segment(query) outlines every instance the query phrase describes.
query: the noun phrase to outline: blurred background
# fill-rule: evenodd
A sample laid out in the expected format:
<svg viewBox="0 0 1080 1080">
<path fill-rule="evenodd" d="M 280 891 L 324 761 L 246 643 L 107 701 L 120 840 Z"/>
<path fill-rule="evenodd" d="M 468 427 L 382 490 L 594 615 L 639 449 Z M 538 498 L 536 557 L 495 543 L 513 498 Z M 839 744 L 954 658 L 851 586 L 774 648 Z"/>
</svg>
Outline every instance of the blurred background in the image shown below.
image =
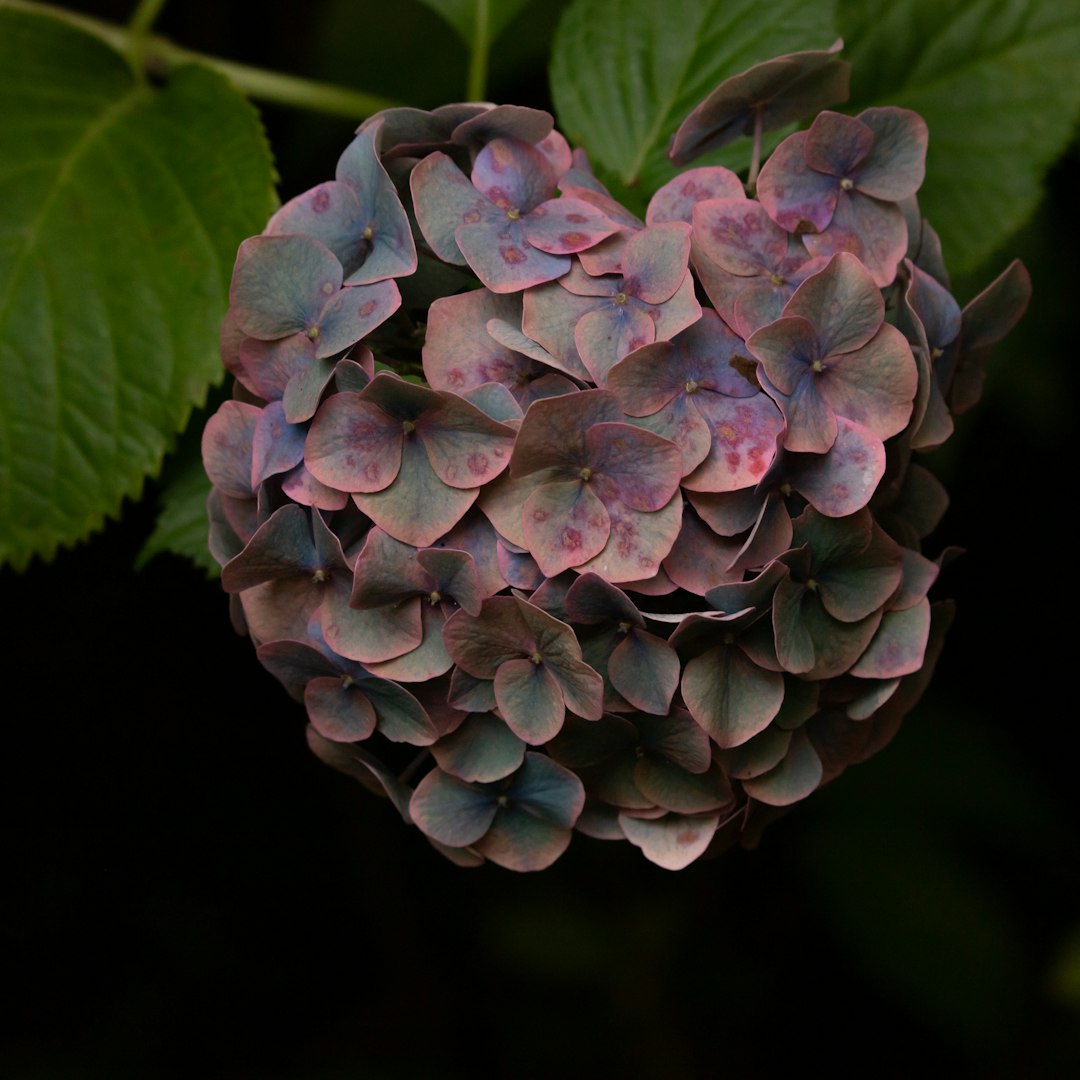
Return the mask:
<svg viewBox="0 0 1080 1080">
<path fill-rule="evenodd" d="M 1016 256 L 1031 270 L 1035 298 L 1022 322 L 995 354 L 982 405 L 959 420 L 956 437 L 925 460 L 951 493 L 951 508 L 924 550 L 965 547 L 931 594 L 959 605 L 934 682 L 886 751 L 827 786 L 766 831 L 761 846 L 669 873 L 648 863 L 634 847 L 578 837 L 551 870 L 532 875 L 452 866 L 384 802 L 308 754 L 303 711 L 258 664 L 249 642 L 233 634 L 221 588 L 179 557 L 160 555 L 136 572 L 135 558 L 153 529 L 159 484 L 93 539 L 21 574 L 0 570 L 0 594 L 11 622 L 3 651 L 7 706 L 2 955 L 10 999 L 0 1020 L 0 1073 L 9 1078 L 433 1078 L 489 1072 L 507 1076 L 766 1077 L 813 1070 L 888 1076 L 1061 1077 L 1080 1075 L 1080 819 L 1067 689 L 1077 650 L 1068 581 L 1055 577 L 1068 526 L 1077 377 L 1075 311 L 1078 151 L 1075 145 L 1050 173 L 1041 209 L 980 273 L 953 286 L 963 305 Z M 371 90 L 427 108 L 464 97 L 466 49 L 421 2 L 275 1 L 259 5 L 258 25 L 238 2 L 170 4 L 158 30 L 191 49 Z M 331 175 L 355 123 L 265 107 L 283 201 Z M 549 108 L 546 59 L 561 2 L 533 3 L 492 55 L 489 99 Z M 123 22 L 130 4 L 102 2 L 67 5 Z"/>
</svg>

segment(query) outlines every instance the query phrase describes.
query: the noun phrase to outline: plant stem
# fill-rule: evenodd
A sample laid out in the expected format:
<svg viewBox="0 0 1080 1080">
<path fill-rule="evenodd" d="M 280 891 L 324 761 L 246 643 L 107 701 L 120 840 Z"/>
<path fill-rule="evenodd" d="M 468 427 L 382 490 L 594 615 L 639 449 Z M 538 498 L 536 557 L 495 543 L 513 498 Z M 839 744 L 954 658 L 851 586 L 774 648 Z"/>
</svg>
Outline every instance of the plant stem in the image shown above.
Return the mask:
<svg viewBox="0 0 1080 1080">
<path fill-rule="evenodd" d="M 51 4 L 18 0 L 0 0 L 0 5 L 54 16 L 95 36 L 123 54 L 131 57 L 150 74 L 163 77 L 184 64 L 199 63 L 224 75 L 243 93 L 258 100 L 357 120 L 402 103 L 378 95 L 233 62 L 182 48 L 157 35 L 133 32 L 130 27 L 120 27 L 92 17 L 80 15 Z M 164 0 L 143 0 L 135 14 L 152 20 Z"/>
<path fill-rule="evenodd" d="M 426 749 L 423 749 L 415 756 L 398 778 L 400 782 L 407 784 L 419 769 L 429 756 L 430 752 Z"/>
<path fill-rule="evenodd" d="M 486 90 L 487 68 L 488 64 L 490 24 L 489 0 L 477 0 L 475 12 L 474 30 L 467 81 L 467 100 L 475 102 L 483 101 Z"/>
<path fill-rule="evenodd" d="M 753 138 L 751 162 L 745 187 L 751 199 L 756 193 L 756 185 L 760 164 L 762 141 L 762 105 L 755 108 L 755 120 Z"/>
<path fill-rule="evenodd" d="M 159 15 L 167 0 L 138 0 L 136 8 L 128 22 L 128 29 L 132 35 L 143 35 L 147 34 Z"/>
</svg>

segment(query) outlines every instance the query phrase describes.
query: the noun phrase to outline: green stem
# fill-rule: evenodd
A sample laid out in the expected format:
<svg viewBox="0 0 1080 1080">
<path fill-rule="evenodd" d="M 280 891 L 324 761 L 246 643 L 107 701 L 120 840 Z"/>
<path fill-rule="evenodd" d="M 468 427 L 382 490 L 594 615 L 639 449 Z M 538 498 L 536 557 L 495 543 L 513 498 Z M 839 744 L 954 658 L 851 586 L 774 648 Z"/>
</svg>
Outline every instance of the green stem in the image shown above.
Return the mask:
<svg viewBox="0 0 1080 1080">
<path fill-rule="evenodd" d="M 749 196 L 753 198 L 756 193 L 756 184 L 760 166 L 762 143 L 762 107 L 758 106 L 755 110 L 755 123 L 754 127 L 751 160 L 745 187 Z"/>
<path fill-rule="evenodd" d="M 189 63 L 199 63 L 223 74 L 243 93 L 258 100 L 342 117 L 355 120 L 402 103 L 373 94 L 233 62 L 182 48 L 159 36 L 146 34 L 133 34 L 130 28 L 119 27 L 95 18 L 76 14 L 51 4 L 18 0 L 0 0 L 0 5 L 54 16 L 90 33 L 125 55 L 137 57 L 138 62 L 148 73 L 163 78 L 176 68 Z M 161 0 L 146 0 L 145 9 L 152 16 L 151 7 L 160 6 Z"/>
<path fill-rule="evenodd" d="M 148 33 L 155 22 L 167 0 L 138 0 L 136 8 L 128 22 L 128 30 L 134 35 L 144 35 Z"/>
<path fill-rule="evenodd" d="M 489 0 L 477 0 L 472 44 L 467 83 L 467 100 L 477 102 L 484 100 L 486 88 L 489 47 L 490 23 Z"/>
</svg>

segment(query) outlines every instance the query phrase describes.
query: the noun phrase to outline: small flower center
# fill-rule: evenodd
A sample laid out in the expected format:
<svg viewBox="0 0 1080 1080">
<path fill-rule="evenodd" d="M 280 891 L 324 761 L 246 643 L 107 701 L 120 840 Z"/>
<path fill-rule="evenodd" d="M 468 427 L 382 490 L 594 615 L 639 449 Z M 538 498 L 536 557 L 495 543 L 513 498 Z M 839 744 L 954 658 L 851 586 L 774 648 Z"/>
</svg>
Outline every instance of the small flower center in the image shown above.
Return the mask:
<svg viewBox="0 0 1080 1080">
<path fill-rule="evenodd" d="M 813 592 L 817 592 L 819 588 L 819 584 L 814 578 L 809 578 L 806 582 L 806 588 Z"/>
<path fill-rule="evenodd" d="M 819 359 L 815 359 L 811 365 L 811 369 L 816 373 L 821 373 L 826 370 L 824 362 Z"/>
<path fill-rule="evenodd" d="M 428 601 L 431 606 L 438 605 L 442 600 L 441 594 L 438 590 L 434 590 L 429 594 Z"/>
<path fill-rule="evenodd" d="M 932 347 L 931 352 L 931 361 L 935 361 L 939 359 L 943 354 L 944 350 L 940 348 L 936 347 Z"/>
<path fill-rule="evenodd" d="M 592 473 L 591 467 L 585 466 L 580 469 L 579 476 L 583 481 L 587 482 L 591 479 Z"/>
<path fill-rule="evenodd" d="M 402 431 L 407 435 L 415 431 L 415 423 L 409 419 L 402 422 Z"/>
<path fill-rule="evenodd" d="M 849 191 L 853 189 L 854 185 L 853 180 L 847 177 L 843 177 L 840 182 L 840 188 L 844 191 Z"/>
<path fill-rule="evenodd" d="M 624 292 L 620 291 L 614 295 L 614 302 L 619 305 L 624 305 L 628 302 L 629 296 Z"/>
<path fill-rule="evenodd" d="M 618 632 L 625 634 L 629 632 L 632 624 L 628 621 L 623 620 L 618 623 Z"/>
<path fill-rule="evenodd" d="M 509 796 L 505 794 L 502 794 L 497 797 L 497 803 L 500 808 L 506 808 L 509 804 Z"/>
<path fill-rule="evenodd" d="M 368 241 L 372 240 L 373 236 L 373 227 L 370 225 L 366 225 L 362 233 L 363 239 Z"/>
<path fill-rule="evenodd" d="M 329 578 L 329 574 L 324 568 L 317 568 L 312 575 L 312 582 L 318 584 L 325 582 Z"/>
<path fill-rule="evenodd" d="M 343 689 L 348 689 L 354 685 L 355 681 L 351 675 L 342 675 L 341 682 Z"/>
<path fill-rule="evenodd" d="M 529 659 L 533 664 L 538 666 L 542 663 L 543 659 L 542 654 L 538 651 L 534 651 L 530 654 Z"/>
<path fill-rule="evenodd" d="M 686 382 L 684 387 L 686 394 L 691 395 L 697 393 L 701 386 L 693 379 L 688 379 Z"/>
<path fill-rule="evenodd" d="M 318 339 L 320 335 L 320 330 L 316 324 L 307 329 L 307 335 L 310 340 L 314 341 Z"/>
<path fill-rule="evenodd" d="M 785 482 L 778 486 L 780 494 L 786 498 L 791 496 L 793 489 L 790 483 Z"/>
<path fill-rule="evenodd" d="M 769 276 L 769 281 L 773 286 L 778 287 L 785 284 L 785 279 L 781 277 L 778 273 L 772 272 Z"/>
<path fill-rule="evenodd" d="M 520 209 L 514 207 L 507 209 L 507 217 L 511 220 L 518 220 L 521 215 Z"/>
</svg>

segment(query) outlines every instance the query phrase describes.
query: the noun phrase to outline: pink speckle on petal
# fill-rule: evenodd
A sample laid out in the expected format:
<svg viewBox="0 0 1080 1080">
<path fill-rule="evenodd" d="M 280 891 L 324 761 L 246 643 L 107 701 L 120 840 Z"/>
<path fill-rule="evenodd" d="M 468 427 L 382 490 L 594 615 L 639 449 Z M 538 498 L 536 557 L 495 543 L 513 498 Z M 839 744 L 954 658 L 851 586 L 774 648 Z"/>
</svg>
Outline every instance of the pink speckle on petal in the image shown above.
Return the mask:
<svg viewBox="0 0 1080 1080">
<path fill-rule="evenodd" d="M 359 307 L 358 312 L 360 316 L 365 318 L 373 313 L 377 307 L 376 301 L 372 300 L 368 300 Z"/>
<path fill-rule="evenodd" d="M 582 535 L 579 531 L 571 527 L 566 527 L 563 532 L 562 543 L 563 547 L 569 550 L 576 550 L 582 548 Z"/>
<path fill-rule="evenodd" d="M 481 216 L 479 211 L 475 209 L 471 209 L 463 214 L 462 219 L 465 224 L 473 224 L 479 221 Z"/>
<path fill-rule="evenodd" d="M 312 210 L 316 213 L 323 213 L 329 208 L 331 201 L 329 193 L 325 190 L 319 190 L 312 200 Z"/>
<path fill-rule="evenodd" d="M 615 550 L 622 559 L 629 559 L 634 551 L 637 531 L 627 520 L 623 520 L 612 524 L 611 539 L 614 543 Z"/>
<path fill-rule="evenodd" d="M 584 223 L 587 219 L 584 215 L 577 213 L 571 213 L 566 215 L 566 220 L 571 223 L 576 224 Z"/>
<path fill-rule="evenodd" d="M 580 246 L 588 243 L 589 238 L 585 233 L 579 232 L 568 232 L 560 235 L 559 238 L 560 243 L 565 246 Z"/>
<path fill-rule="evenodd" d="M 470 471 L 477 476 L 483 475 L 487 471 L 489 464 L 489 459 L 484 453 L 477 451 L 470 454 L 467 459 L 467 465 Z"/>
<path fill-rule="evenodd" d="M 526 261 L 527 257 L 524 252 L 515 247 L 505 247 L 499 249 L 500 255 L 507 264 L 514 265 L 518 265 Z"/>
</svg>

